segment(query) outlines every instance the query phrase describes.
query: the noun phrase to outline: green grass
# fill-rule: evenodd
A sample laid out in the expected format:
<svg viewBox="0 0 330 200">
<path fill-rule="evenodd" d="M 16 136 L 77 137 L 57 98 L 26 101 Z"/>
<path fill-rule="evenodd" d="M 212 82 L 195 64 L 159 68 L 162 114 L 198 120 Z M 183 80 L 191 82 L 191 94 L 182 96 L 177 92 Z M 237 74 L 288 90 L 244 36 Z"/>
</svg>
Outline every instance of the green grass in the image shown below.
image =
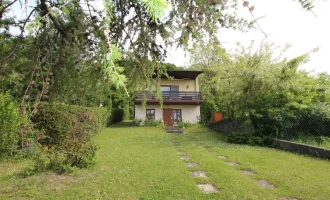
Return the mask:
<svg viewBox="0 0 330 200">
<path fill-rule="evenodd" d="M 116 126 L 106 129 L 95 138 L 100 147 L 95 165 L 91 169 L 79 170 L 69 175 L 57 175 L 50 173 L 43 173 L 24 178 L 19 174 L 31 165 L 31 161 L 17 162 L 6 162 L 0 163 L 0 199 L 279 199 L 283 197 L 296 197 L 302 199 L 329 199 L 330 193 L 330 161 L 295 154 L 269 148 L 253 147 L 242 145 L 235 145 L 224 142 L 226 138 L 222 135 L 203 128 L 189 128 L 184 135 L 167 135 L 161 128 L 143 127 L 131 127 L 127 123 L 124 127 Z M 207 172 L 210 178 L 193 178 L 189 173 L 188 169 L 178 154 L 179 150 L 192 157 L 191 161 L 200 163 L 200 166 L 193 168 Z M 211 183 L 221 190 L 216 194 L 202 194 L 197 187 L 197 183 Z M 275 185 L 275 188 L 269 189 L 261 188 L 254 180 L 264 179 Z M 253 171 L 256 175 L 242 175 L 238 169 L 248 169 Z M 234 161 L 241 164 L 234 167 L 226 165 L 226 161 Z M 229 157 L 225 160 L 216 158 L 217 154 Z"/>
<path fill-rule="evenodd" d="M 323 148 L 330 149 L 330 137 L 320 136 L 314 136 L 300 135 L 295 138 L 291 139 L 291 141 L 299 143 L 304 144 L 315 146 Z"/>
</svg>

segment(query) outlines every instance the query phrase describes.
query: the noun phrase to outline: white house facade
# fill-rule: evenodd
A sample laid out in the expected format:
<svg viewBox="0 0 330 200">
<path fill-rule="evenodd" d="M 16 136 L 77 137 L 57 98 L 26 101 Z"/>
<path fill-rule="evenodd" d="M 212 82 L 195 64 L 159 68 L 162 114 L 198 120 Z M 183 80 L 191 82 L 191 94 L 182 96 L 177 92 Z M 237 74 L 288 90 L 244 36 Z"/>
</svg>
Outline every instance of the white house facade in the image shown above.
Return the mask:
<svg viewBox="0 0 330 200">
<path fill-rule="evenodd" d="M 203 72 L 201 71 L 167 71 L 168 75 L 172 78 L 170 80 L 165 77 L 162 77 L 160 82 L 162 94 L 163 102 L 163 106 L 161 107 L 158 100 L 156 98 L 156 92 L 145 92 L 145 94 L 141 93 L 137 94 L 135 98 L 135 119 L 147 119 L 147 118 L 159 120 L 163 120 L 166 126 L 176 126 L 179 121 L 194 123 L 198 123 L 200 118 L 200 105 L 202 102 L 202 95 L 199 91 L 198 82 L 197 76 Z M 144 94 L 146 97 L 146 106 L 143 108 L 142 104 Z"/>
</svg>

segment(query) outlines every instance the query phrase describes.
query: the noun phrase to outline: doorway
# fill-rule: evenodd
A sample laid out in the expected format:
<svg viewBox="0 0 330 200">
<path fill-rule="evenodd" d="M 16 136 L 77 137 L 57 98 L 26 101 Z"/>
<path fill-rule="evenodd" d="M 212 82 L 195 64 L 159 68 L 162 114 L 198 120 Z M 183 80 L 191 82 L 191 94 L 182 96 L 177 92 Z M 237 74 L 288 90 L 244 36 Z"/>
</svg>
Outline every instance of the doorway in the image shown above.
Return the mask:
<svg viewBox="0 0 330 200">
<path fill-rule="evenodd" d="M 167 126 L 173 126 L 173 109 L 171 108 L 164 108 L 163 111 L 163 116 L 164 124 Z"/>
</svg>

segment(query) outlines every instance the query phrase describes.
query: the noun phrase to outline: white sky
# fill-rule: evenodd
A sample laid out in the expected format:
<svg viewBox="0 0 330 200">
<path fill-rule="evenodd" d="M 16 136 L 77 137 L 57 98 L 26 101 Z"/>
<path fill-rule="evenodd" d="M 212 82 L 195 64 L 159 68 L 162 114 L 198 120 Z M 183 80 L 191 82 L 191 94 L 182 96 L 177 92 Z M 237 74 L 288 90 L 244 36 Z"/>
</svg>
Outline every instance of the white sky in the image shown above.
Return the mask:
<svg viewBox="0 0 330 200">
<path fill-rule="evenodd" d="M 315 7 L 313 10 L 317 17 L 316 17 L 310 12 L 303 10 L 297 1 L 287 0 L 250 0 L 250 6 L 254 5 L 255 7 L 254 14 L 256 18 L 266 16 L 258 21 L 262 29 L 268 34 L 268 38 L 266 41 L 274 43 L 283 47 L 287 44 L 293 45 L 285 55 L 285 57 L 292 58 L 311 51 L 313 48 L 320 47 L 320 51 L 313 53 L 310 58 L 310 62 L 301 66 L 301 68 L 309 71 L 320 72 L 326 71 L 330 74 L 330 66 L 328 58 L 330 58 L 330 1 L 315 1 Z M 258 47 L 260 42 L 265 38 L 261 31 L 253 29 L 246 33 L 230 30 L 223 29 L 219 31 L 219 38 L 222 43 L 225 48 L 229 50 L 234 48 L 237 41 L 247 46 L 250 44 L 251 40 L 255 40 L 255 46 Z M 165 61 L 181 66 L 185 66 L 189 65 L 189 55 L 185 55 L 184 51 L 180 49 L 169 49 L 169 58 Z M 252 20 L 252 18 L 246 7 L 241 6 L 238 12 L 238 16 L 242 16 Z"/>
</svg>

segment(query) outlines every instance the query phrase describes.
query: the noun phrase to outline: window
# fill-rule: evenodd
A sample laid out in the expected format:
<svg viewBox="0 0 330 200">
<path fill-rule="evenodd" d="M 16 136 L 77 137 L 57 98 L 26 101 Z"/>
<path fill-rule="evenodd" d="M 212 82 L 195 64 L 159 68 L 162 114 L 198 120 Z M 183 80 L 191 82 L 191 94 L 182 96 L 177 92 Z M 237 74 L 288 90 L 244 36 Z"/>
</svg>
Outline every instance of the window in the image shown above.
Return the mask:
<svg viewBox="0 0 330 200">
<path fill-rule="evenodd" d="M 146 109 L 146 118 L 149 119 L 155 119 L 155 109 Z"/>
<path fill-rule="evenodd" d="M 178 98 L 179 90 L 179 86 L 173 85 L 169 85 L 171 86 L 161 86 L 161 88 L 162 94 L 164 99 L 174 99 Z"/>
<path fill-rule="evenodd" d="M 182 114 L 181 109 L 173 109 L 173 119 L 174 123 L 178 123 L 178 122 L 182 121 Z"/>
<path fill-rule="evenodd" d="M 172 85 L 168 86 L 161 86 L 161 91 L 164 92 L 178 92 L 179 90 L 179 86 L 175 85 Z"/>
</svg>

